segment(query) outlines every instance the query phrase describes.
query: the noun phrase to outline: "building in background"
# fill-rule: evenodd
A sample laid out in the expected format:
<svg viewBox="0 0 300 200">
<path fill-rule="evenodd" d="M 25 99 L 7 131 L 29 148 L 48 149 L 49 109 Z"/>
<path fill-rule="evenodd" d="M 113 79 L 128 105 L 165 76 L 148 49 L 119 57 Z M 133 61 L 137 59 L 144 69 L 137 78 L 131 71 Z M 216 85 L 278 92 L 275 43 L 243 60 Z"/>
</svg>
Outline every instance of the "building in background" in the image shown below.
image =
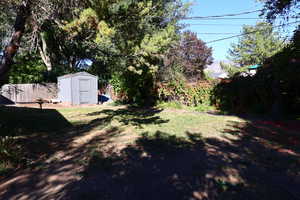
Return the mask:
<svg viewBox="0 0 300 200">
<path fill-rule="evenodd" d="M 251 65 L 253 66 L 249 66 L 248 69 L 248 70 L 251 75 L 255 75 L 257 71 L 260 66 L 258 65 Z"/>
<path fill-rule="evenodd" d="M 220 79 L 227 78 L 229 77 L 227 73 L 227 72 L 224 71 L 221 67 L 220 62 L 222 61 L 215 61 L 217 62 L 213 62 L 213 64 L 209 65 L 204 71 L 212 78 L 217 79 L 222 78 Z M 224 62 L 223 60 L 222 62 Z"/>
</svg>

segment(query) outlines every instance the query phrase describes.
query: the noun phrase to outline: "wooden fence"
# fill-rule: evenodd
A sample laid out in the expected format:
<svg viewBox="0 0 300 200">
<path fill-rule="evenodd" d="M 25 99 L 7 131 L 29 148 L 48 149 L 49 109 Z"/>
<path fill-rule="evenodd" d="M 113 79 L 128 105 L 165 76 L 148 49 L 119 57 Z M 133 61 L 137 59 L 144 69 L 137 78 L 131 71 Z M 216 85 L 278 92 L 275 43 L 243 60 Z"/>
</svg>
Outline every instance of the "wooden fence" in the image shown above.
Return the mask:
<svg viewBox="0 0 300 200">
<path fill-rule="evenodd" d="M 9 84 L 2 86 L 1 91 L 1 95 L 15 103 L 31 103 L 36 101 L 36 99 L 40 98 L 48 100 L 52 99 L 56 99 L 58 91 L 56 83 L 47 83 L 45 84 Z"/>
</svg>

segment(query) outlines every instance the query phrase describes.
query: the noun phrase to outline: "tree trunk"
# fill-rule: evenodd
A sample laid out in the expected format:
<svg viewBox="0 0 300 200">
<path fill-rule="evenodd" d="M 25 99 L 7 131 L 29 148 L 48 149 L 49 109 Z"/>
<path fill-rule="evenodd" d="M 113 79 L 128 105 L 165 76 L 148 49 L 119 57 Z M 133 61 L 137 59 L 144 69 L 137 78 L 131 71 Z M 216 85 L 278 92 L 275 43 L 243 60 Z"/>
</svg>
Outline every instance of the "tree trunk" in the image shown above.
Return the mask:
<svg viewBox="0 0 300 200">
<path fill-rule="evenodd" d="M 39 51 L 42 59 L 47 68 L 48 73 L 49 72 L 52 71 L 52 63 L 51 56 L 50 56 L 48 48 L 46 39 L 43 33 L 40 34 L 41 40 L 41 44 L 39 46 Z"/>
<path fill-rule="evenodd" d="M 26 22 L 29 17 L 31 13 L 30 5 L 32 1 L 28 0 L 26 1 L 22 1 L 22 2 L 18 9 L 16 18 L 14 26 L 14 31 L 12 35 L 11 39 L 9 43 L 5 48 L 3 53 L 3 57 L 0 64 L 0 86 L 4 84 L 7 80 L 7 75 L 13 64 L 13 58 L 16 54 L 20 46 L 22 35 L 24 34 Z"/>
</svg>

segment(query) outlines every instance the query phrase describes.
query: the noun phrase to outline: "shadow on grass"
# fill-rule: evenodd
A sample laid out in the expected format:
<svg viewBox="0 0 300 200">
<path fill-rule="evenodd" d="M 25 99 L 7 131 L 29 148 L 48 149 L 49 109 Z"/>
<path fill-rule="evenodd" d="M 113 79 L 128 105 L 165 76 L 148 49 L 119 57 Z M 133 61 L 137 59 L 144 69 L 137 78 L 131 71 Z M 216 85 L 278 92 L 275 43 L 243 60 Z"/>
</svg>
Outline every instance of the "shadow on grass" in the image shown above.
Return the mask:
<svg viewBox="0 0 300 200">
<path fill-rule="evenodd" d="M 91 200 L 104 199 L 118 200 L 159 199 L 217 200 L 221 199 L 232 200 L 247 200 L 265 199 L 280 200 L 284 199 L 293 200 L 299 199 L 300 175 L 300 157 L 297 150 L 299 146 L 274 138 L 272 131 L 289 136 L 293 134 L 269 125 L 257 126 L 261 124 L 255 120 L 249 123 L 235 122 L 229 122 L 227 128 L 223 130 L 224 140 L 213 138 L 203 138 L 201 133 L 186 132 L 185 137 L 179 137 L 163 132 L 158 131 L 153 134 L 145 132 L 136 140 L 135 144 L 129 145 L 120 150 L 116 150 L 114 146 L 104 148 L 111 144 L 109 139 L 118 136 L 122 131 L 117 127 L 112 127 L 103 134 L 90 140 L 85 144 L 65 154 L 63 159 L 34 172 L 35 176 L 26 177 L 7 190 L 1 197 L 5 199 L 17 199 L 26 195 L 28 199 L 87 199 Z M 117 110 L 105 110 L 98 113 L 90 113 L 89 115 L 99 115 L 105 113 L 104 117 L 94 120 L 87 124 L 71 128 L 78 135 L 84 134 L 93 128 L 108 124 L 116 117 L 124 123 L 128 123 L 137 126 L 141 126 L 146 123 L 165 123 L 159 119 L 152 119 L 159 110 L 141 110 L 121 109 Z M 74 170 L 74 166 L 69 164 L 84 158 L 82 165 L 81 179 L 65 183 L 64 178 L 60 173 L 67 173 Z M 69 135 L 62 144 L 60 150 L 65 150 L 73 135 Z M 49 173 L 57 176 L 55 182 L 48 183 Z M 139 118 L 150 118 L 150 121 L 134 121 Z M 54 192 L 54 188 L 60 188 Z"/>
<path fill-rule="evenodd" d="M 114 117 L 115 118 L 120 122 L 126 125 L 132 125 L 141 128 L 143 124 L 144 125 L 151 124 L 161 124 L 169 122 L 169 120 L 164 120 L 159 117 L 160 116 L 154 116 L 162 111 L 162 109 L 158 109 L 152 108 L 144 109 L 136 107 L 129 107 L 125 108 L 121 108 L 116 110 L 110 109 L 103 110 L 98 112 L 95 112 L 87 114 L 89 116 L 96 116 L 101 114 L 105 114 L 107 117 L 103 118 L 103 119 L 111 121 Z"/>
<path fill-rule="evenodd" d="M 299 156 L 287 154 L 274 150 L 269 146 L 259 142 L 255 136 L 251 136 L 251 132 L 244 132 L 248 125 L 239 124 L 240 133 L 236 139 L 221 140 L 213 138 L 203 139 L 200 133 L 186 133 L 186 137 L 179 137 L 158 131 L 154 134 L 145 133 L 137 140 L 135 145 L 128 146 L 120 152 L 99 150 L 94 152 L 85 169 L 81 180 L 70 185 L 66 188 L 67 192 L 64 199 L 131 199 L 207 199 L 211 200 L 218 199 L 273 199 L 277 200 L 286 199 L 295 200 L 300 198 L 298 189 L 300 185 L 299 174 L 299 167 L 295 168 L 299 162 Z"/>
<path fill-rule="evenodd" d="M 39 158 L 53 153 L 56 151 L 51 144 L 55 138 L 63 134 L 65 130 L 72 127 L 72 124 L 67 121 L 59 112 L 53 109 L 44 109 L 42 110 L 34 108 L 29 108 L 9 106 L 0 106 L 0 151 L 1 149 L 0 156 L 1 160 L 0 164 L 3 172 L 13 171 L 13 169 L 27 164 L 28 160 L 35 160 Z M 5 176 L 6 173 L 0 174 Z"/>
<path fill-rule="evenodd" d="M 57 110 L 51 109 L 45 109 L 41 110 L 36 108 L 32 108 L 16 107 L 10 106 L 12 107 L 0 106 L 0 119 L 1 117 L 0 126 L 1 136 L 20 136 L 31 135 L 37 133 L 41 133 L 48 134 L 52 132 L 56 132 L 61 130 L 72 126 Z"/>
<path fill-rule="evenodd" d="M 88 114 L 88 115 L 92 116 L 104 114 L 104 117 L 100 117 L 88 122 L 85 122 L 79 125 L 73 125 L 62 115 L 55 109 L 43 109 L 19 107 L 2 106 L 0 109 L 0 118 L 1 116 L 0 127 L 1 139 L 7 136 L 17 138 L 13 143 L 2 145 L 1 140 L 0 141 L 0 149 L 10 150 L 5 156 L 0 155 L 2 161 L 7 160 L 15 167 L 19 165 L 25 165 L 30 159 L 30 162 L 35 162 L 42 159 L 45 159 L 56 152 L 65 150 L 75 138 L 82 136 L 94 129 L 101 130 L 110 126 L 111 121 L 116 118 L 124 124 L 131 124 L 137 126 L 142 126 L 143 124 L 154 123 L 156 124 L 168 122 L 152 115 L 154 115 L 162 110 L 149 109 L 145 110 L 134 108 L 121 108 L 114 110 L 105 110 Z M 105 132 L 116 132 L 113 127 L 110 129 Z M 107 134 L 108 137 L 113 135 Z"/>
</svg>

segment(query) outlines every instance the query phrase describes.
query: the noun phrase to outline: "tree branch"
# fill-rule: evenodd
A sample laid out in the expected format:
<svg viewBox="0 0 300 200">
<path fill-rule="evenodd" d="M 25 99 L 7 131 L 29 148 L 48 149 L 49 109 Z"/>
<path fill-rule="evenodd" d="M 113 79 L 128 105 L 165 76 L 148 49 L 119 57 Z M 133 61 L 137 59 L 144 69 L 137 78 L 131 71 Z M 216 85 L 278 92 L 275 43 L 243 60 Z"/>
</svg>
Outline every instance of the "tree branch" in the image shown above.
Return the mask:
<svg viewBox="0 0 300 200">
<path fill-rule="evenodd" d="M 5 83 L 7 79 L 7 75 L 13 64 L 13 59 L 17 52 L 20 46 L 22 36 L 23 36 L 25 29 L 25 27 L 27 20 L 31 14 L 31 0 L 26 0 L 28 1 L 22 1 L 18 9 L 16 19 L 15 18 L 14 30 L 9 43 L 5 48 L 3 57 L 0 64 L 0 86 Z"/>
</svg>

